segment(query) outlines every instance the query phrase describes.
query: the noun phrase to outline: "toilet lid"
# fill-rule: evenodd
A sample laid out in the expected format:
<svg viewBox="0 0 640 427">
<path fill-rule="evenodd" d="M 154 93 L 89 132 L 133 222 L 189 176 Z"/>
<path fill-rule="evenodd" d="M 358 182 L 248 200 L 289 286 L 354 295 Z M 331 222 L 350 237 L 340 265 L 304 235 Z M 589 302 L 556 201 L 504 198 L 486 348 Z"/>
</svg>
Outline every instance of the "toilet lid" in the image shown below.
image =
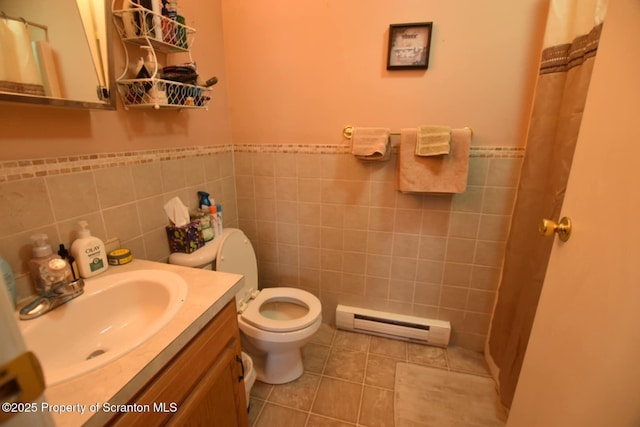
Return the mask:
<svg viewBox="0 0 640 427">
<path fill-rule="evenodd" d="M 241 318 L 246 322 L 255 327 L 266 331 L 279 332 L 286 332 L 299 330 L 307 327 L 314 323 L 321 314 L 321 303 L 314 295 L 301 289 L 284 287 L 264 288 L 254 300 L 249 303 L 247 309 L 241 314 Z"/>
</svg>

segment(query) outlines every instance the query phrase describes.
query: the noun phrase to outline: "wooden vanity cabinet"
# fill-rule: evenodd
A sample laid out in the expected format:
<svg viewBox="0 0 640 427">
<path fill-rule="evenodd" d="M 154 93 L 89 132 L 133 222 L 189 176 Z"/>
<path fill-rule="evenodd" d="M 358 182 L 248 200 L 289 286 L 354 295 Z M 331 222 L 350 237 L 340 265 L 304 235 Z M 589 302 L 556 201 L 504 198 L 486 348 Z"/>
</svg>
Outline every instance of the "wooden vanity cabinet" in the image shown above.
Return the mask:
<svg viewBox="0 0 640 427">
<path fill-rule="evenodd" d="M 122 413 L 111 419 L 108 425 L 119 426 L 152 426 L 150 425 L 236 427 L 248 426 L 248 419 L 244 385 L 239 331 L 237 323 L 235 300 L 232 300 L 154 377 L 128 402 L 143 408 L 150 407 L 149 412 L 130 412 Z"/>
</svg>

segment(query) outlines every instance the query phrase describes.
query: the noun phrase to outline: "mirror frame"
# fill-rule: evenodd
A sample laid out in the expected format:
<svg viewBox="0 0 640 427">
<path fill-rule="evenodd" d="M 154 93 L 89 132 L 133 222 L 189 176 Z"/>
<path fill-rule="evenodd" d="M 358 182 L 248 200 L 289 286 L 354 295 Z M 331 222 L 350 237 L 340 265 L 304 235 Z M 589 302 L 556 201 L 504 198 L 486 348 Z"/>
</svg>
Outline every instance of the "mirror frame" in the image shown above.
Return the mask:
<svg viewBox="0 0 640 427">
<path fill-rule="evenodd" d="M 106 73 L 108 81 L 108 96 L 104 98 L 104 102 L 99 102 L 76 100 L 38 96 L 15 94 L 7 92 L 0 92 L 0 103 L 11 102 L 36 105 L 45 105 L 61 107 L 107 110 L 117 110 L 117 104 L 116 96 L 117 90 L 114 69 L 113 49 L 112 45 L 113 29 L 111 4 L 111 0 L 103 0 L 105 11 L 105 25 L 106 33 L 105 37 L 108 42 L 106 45 L 108 59 Z"/>
</svg>

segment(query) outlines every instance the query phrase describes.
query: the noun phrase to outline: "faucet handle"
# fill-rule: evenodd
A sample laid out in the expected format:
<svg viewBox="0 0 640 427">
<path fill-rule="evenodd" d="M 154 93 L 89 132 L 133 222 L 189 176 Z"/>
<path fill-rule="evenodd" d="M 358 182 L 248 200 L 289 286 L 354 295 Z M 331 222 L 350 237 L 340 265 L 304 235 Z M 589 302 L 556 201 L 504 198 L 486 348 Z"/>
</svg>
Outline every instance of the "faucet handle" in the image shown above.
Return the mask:
<svg viewBox="0 0 640 427">
<path fill-rule="evenodd" d="M 49 289 L 55 285 L 58 284 L 72 281 L 72 274 L 70 266 L 66 260 L 59 258 L 53 258 L 40 268 L 40 275 L 45 287 L 45 290 Z"/>
</svg>

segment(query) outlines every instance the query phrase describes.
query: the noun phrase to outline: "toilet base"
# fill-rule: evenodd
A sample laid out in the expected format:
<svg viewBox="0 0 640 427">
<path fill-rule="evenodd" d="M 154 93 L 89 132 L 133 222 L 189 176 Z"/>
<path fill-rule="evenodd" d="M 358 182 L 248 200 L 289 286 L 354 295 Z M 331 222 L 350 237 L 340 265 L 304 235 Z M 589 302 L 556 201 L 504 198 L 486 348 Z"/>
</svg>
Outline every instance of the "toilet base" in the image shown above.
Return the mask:
<svg viewBox="0 0 640 427">
<path fill-rule="evenodd" d="M 262 382 L 269 384 L 284 384 L 295 380 L 301 376 L 303 372 L 303 365 L 300 349 L 296 349 L 291 351 L 273 353 L 275 352 L 264 353 L 257 355 L 250 355 L 253 361 L 257 379 Z"/>
</svg>

